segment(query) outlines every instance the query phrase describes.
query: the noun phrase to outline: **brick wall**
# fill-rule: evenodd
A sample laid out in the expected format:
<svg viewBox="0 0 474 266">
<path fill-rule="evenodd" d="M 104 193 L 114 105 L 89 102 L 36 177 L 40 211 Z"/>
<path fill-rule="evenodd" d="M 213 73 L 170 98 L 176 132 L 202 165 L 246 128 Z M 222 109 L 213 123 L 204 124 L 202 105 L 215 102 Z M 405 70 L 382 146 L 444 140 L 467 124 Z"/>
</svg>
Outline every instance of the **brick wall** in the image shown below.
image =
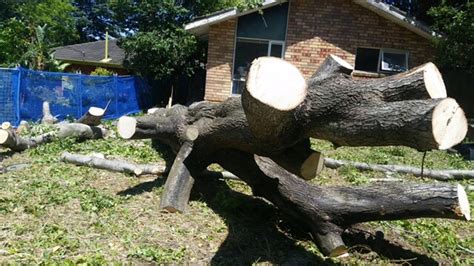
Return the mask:
<svg viewBox="0 0 474 266">
<path fill-rule="evenodd" d="M 291 0 L 290 4 L 285 59 L 296 65 L 306 77 L 310 77 L 329 54 L 336 54 L 354 66 L 357 47 L 391 48 L 409 50 L 409 68 L 433 60 L 435 50 L 430 46 L 430 41 L 384 18 L 369 10 L 354 3 L 350 0 Z"/>
<path fill-rule="evenodd" d="M 409 66 L 413 67 L 434 59 L 435 50 L 430 46 L 430 41 L 380 16 L 369 10 L 354 3 L 350 0 L 290 0 L 288 28 L 286 44 L 285 60 L 289 61 L 297 66 L 307 78 L 311 76 L 329 54 L 336 54 L 354 66 L 357 47 L 391 48 L 409 51 Z M 209 40 L 205 100 L 218 102 L 226 99 L 231 95 L 232 79 L 232 69 L 234 49 L 235 32 L 237 19 L 233 19 L 211 26 L 209 33 Z"/>
<path fill-rule="evenodd" d="M 209 33 L 208 55 L 207 62 L 206 88 L 205 93 L 205 100 L 216 102 L 223 101 L 231 95 L 232 79 L 232 69 L 234 50 L 235 32 L 237 19 L 233 19 L 211 26 Z"/>
</svg>

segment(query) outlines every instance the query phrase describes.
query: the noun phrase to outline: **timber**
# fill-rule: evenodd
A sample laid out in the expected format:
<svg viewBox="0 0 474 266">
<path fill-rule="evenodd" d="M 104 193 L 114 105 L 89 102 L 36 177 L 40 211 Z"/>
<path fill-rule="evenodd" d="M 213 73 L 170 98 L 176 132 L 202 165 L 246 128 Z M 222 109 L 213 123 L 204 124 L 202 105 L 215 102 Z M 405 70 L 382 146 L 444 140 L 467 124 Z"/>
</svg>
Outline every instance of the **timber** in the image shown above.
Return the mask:
<svg viewBox="0 0 474 266">
<path fill-rule="evenodd" d="M 43 114 L 42 120 L 41 120 L 43 124 L 53 124 L 57 122 L 58 120 L 57 118 L 53 116 L 50 110 L 50 107 L 49 102 L 45 102 L 47 101 L 43 102 L 42 110 Z"/>
<path fill-rule="evenodd" d="M 363 171 L 397 172 L 395 173 L 409 174 L 420 177 L 421 176 L 438 180 L 443 181 L 455 180 L 474 179 L 474 170 L 465 170 L 447 169 L 443 170 L 423 169 L 415 167 L 398 165 L 392 165 L 370 164 L 366 163 L 337 160 L 329 158 L 324 158 L 324 166 L 333 169 L 337 169 L 344 166 L 351 166 Z"/>
<path fill-rule="evenodd" d="M 149 175 L 157 175 L 162 174 L 167 172 L 165 164 L 138 164 L 129 162 L 122 160 L 113 160 L 102 158 L 95 156 L 82 155 L 78 154 L 72 154 L 67 152 L 63 152 L 60 157 L 61 161 L 81 166 L 88 166 L 94 168 L 103 169 L 111 171 L 126 173 L 136 175 L 134 176 Z"/>
<path fill-rule="evenodd" d="M 86 113 L 80 118 L 75 122 L 85 124 L 91 126 L 97 126 L 101 124 L 101 120 L 103 117 L 106 111 L 106 109 L 98 108 L 100 107 L 90 107 Z"/>
<path fill-rule="evenodd" d="M 153 139 L 153 143 L 168 147 L 176 156 L 167 179 L 160 206 L 171 212 L 184 212 L 194 180 L 212 163 L 217 163 L 250 186 L 256 196 L 265 198 L 281 211 L 306 227 L 323 253 L 332 256 L 346 256 L 348 250 L 341 237 L 341 233 L 353 224 L 370 221 L 403 219 L 426 217 L 470 220 L 469 204 L 464 189 L 457 184 L 418 184 L 402 183 L 378 184 L 356 187 L 325 187 L 313 186 L 305 180 L 317 177 L 324 162 L 323 155 L 310 146 L 310 137 L 331 141 L 337 146 L 372 146 L 403 145 L 423 151 L 435 149 L 446 149 L 462 141 L 467 131 L 467 121 L 462 110 L 454 99 L 447 98 L 444 84 L 437 68 L 432 64 L 427 64 L 403 73 L 374 80 L 355 80 L 351 78 L 352 66 L 339 57 L 329 56 L 311 79 L 305 80 L 297 68 L 279 58 L 258 58 L 251 66 L 247 81 L 247 88 L 240 97 L 232 97 L 221 103 L 198 102 L 188 106 L 176 105 L 168 109 L 160 108 L 141 117 L 122 117 L 118 124 L 119 135 L 125 139 Z"/>
</svg>

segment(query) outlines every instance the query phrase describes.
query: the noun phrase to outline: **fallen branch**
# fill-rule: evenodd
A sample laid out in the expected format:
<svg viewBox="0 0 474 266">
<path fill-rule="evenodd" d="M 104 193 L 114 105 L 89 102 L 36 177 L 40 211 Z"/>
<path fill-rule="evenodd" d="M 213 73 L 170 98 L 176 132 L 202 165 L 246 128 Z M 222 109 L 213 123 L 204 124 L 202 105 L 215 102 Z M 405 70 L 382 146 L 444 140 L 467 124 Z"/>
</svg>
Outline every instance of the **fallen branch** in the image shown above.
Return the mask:
<svg viewBox="0 0 474 266">
<path fill-rule="evenodd" d="M 162 174 L 166 172 L 166 165 L 160 163 L 154 164 L 137 164 L 129 162 L 122 160 L 112 160 L 103 158 L 96 156 L 91 156 L 75 154 L 65 152 L 60 155 L 61 161 L 81 166 L 89 166 L 95 168 L 108 170 L 118 172 L 133 174 L 136 176 L 151 174 L 149 175 L 155 175 Z"/>
<path fill-rule="evenodd" d="M 106 109 L 99 108 L 97 107 L 90 107 L 88 111 L 80 118 L 77 121 L 77 123 L 80 123 L 92 126 L 97 126 L 101 124 L 101 120 L 103 117 L 106 111 Z"/>
<path fill-rule="evenodd" d="M 7 125 L 2 125 L 0 132 L 0 146 L 5 147 L 17 152 L 23 151 L 27 149 L 34 148 L 38 146 L 52 141 L 56 139 L 63 139 L 69 137 L 80 139 L 96 139 L 103 138 L 108 130 L 103 128 L 95 127 L 77 123 L 66 123 L 57 125 L 58 130 L 50 132 L 33 137 L 25 137 L 19 136 L 11 126 Z"/>
<path fill-rule="evenodd" d="M 474 179 L 474 170 L 439 170 L 423 169 L 415 167 L 398 165 L 388 165 L 372 164 L 339 160 L 328 158 L 324 158 L 324 166 L 333 169 L 337 169 L 343 166 L 351 166 L 357 169 L 365 171 L 395 172 L 405 174 L 411 174 L 418 177 L 422 176 L 442 181 L 470 179 Z"/>
</svg>

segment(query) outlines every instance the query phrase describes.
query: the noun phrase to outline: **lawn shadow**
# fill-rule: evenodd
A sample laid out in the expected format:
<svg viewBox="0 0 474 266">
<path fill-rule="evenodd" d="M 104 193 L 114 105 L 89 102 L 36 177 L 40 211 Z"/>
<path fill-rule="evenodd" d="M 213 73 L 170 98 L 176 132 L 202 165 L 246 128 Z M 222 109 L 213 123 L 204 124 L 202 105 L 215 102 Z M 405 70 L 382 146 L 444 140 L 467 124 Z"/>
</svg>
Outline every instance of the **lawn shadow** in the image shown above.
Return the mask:
<svg viewBox="0 0 474 266">
<path fill-rule="evenodd" d="M 223 218 L 228 228 L 228 233 L 227 237 L 211 260 L 211 265 L 248 265 L 259 262 L 267 262 L 272 264 L 285 265 L 335 265 L 329 260 L 324 260 L 296 243 L 302 239 L 303 232 L 295 228 L 287 228 L 288 225 L 283 222 L 276 208 L 264 200 L 241 193 L 231 189 L 225 181 L 212 179 L 196 180 L 190 200 L 197 200 L 205 202 L 213 211 Z"/>
<path fill-rule="evenodd" d="M 132 196 L 141 194 L 145 192 L 150 192 L 154 189 L 152 188 L 163 186 L 166 180 L 165 178 L 161 177 L 157 177 L 157 178 L 151 181 L 144 182 L 132 187 L 128 188 L 125 190 L 118 192 L 117 195 L 122 196 Z"/>
<path fill-rule="evenodd" d="M 265 200 L 234 191 L 226 182 L 241 182 L 239 181 L 227 181 L 207 178 L 196 180 L 191 195 L 191 201 L 202 201 L 225 221 L 228 231 L 227 237 L 211 260 L 212 265 L 230 264 L 235 265 L 245 265 L 262 262 L 285 265 L 336 265 L 332 260 L 322 258 L 297 243 L 300 241 L 312 240 L 310 236 L 304 227 L 282 216 L 275 207 Z M 372 234 L 369 232 L 355 229 L 346 231 L 343 237 L 345 242 L 350 246 L 355 247 L 350 249 L 362 254 L 368 250 L 374 251 L 382 257 L 395 261 L 406 261 L 413 265 L 438 265 L 437 261 L 425 255 L 404 248 L 385 239 L 381 232 Z M 139 194 L 152 191 L 156 187 L 164 185 L 165 179 L 160 177 L 154 180 L 142 183 L 117 193 L 122 196 Z M 359 246 L 367 246 L 366 250 L 357 248 Z"/>
</svg>

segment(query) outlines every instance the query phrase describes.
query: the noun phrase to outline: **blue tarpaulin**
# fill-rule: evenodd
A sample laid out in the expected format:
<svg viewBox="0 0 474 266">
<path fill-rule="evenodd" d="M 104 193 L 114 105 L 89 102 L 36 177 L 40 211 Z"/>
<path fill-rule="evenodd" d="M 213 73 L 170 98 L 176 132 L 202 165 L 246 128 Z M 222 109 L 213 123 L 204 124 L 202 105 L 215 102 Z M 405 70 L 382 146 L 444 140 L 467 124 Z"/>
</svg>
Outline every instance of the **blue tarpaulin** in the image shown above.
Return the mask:
<svg viewBox="0 0 474 266">
<path fill-rule="evenodd" d="M 66 73 L 34 71 L 21 68 L 16 69 L 0 69 L 0 122 L 8 121 L 16 126 L 21 120 L 38 121 L 42 116 L 42 104 L 45 100 L 50 103 L 51 112 L 61 120 L 68 119 L 77 119 L 92 106 L 103 108 L 108 107 L 104 119 L 114 119 L 127 114 L 138 112 L 148 107 L 150 98 L 148 86 L 141 78 L 134 76 L 94 76 Z"/>
</svg>

